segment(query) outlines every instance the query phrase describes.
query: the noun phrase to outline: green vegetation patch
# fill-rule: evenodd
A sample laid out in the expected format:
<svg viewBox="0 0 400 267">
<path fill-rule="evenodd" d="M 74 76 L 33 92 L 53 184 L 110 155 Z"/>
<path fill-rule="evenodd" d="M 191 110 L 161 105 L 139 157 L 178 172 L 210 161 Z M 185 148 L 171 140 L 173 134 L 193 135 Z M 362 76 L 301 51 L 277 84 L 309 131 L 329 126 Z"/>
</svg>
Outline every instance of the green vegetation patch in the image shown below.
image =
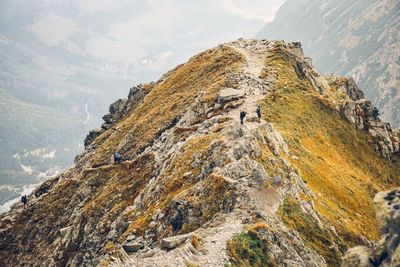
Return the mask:
<svg viewBox="0 0 400 267">
<path fill-rule="evenodd" d="M 264 240 L 254 231 L 248 231 L 250 232 L 237 234 L 233 239 L 228 242 L 228 250 L 231 258 L 227 266 L 277 266 L 275 261 L 269 254 L 269 246 L 268 241 Z"/>
</svg>

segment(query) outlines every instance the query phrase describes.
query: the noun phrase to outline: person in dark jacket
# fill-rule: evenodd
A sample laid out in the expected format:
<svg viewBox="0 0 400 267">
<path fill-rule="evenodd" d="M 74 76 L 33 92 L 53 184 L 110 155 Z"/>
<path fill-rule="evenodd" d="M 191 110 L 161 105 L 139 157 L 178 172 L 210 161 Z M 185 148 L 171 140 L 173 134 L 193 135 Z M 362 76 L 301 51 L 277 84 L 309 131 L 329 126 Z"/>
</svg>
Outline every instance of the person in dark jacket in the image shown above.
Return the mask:
<svg viewBox="0 0 400 267">
<path fill-rule="evenodd" d="M 259 124 L 261 120 L 261 109 L 260 105 L 258 105 L 256 111 L 256 112 L 258 119 Z"/>
<path fill-rule="evenodd" d="M 23 204 L 24 209 L 27 205 L 28 203 L 28 200 L 26 195 L 23 195 L 21 198 L 21 201 Z"/>
<path fill-rule="evenodd" d="M 240 122 L 243 126 L 245 115 L 246 117 L 246 112 L 245 111 L 241 111 L 240 114 Z"/>
<path fill-rule="evenodd" d="M 117 163 L 121 163 L 123 160 L 121 155 L 117 152 L 116 151 L 113 155 L 114 162 Z"/>
</svg>

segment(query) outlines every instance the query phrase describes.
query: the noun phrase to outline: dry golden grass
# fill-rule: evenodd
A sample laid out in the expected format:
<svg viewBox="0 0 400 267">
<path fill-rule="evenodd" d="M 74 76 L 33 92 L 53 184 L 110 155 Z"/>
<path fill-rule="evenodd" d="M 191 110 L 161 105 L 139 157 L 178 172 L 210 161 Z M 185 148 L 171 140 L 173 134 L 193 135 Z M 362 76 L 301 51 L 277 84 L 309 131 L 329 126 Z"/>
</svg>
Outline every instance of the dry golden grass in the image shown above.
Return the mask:
<svg viewBox="0 0 400 267">
<path fill-rule="evenodd" d="M 383 159 L 375 153 L 373 146 L 373 139 L 365 132 L 357 130 L 336 112 L 329 98 L 322 96 L 313 89 L 308 81 L 300 78 L 291 64 L 288 63 L 286 53 L 283 48 L 277 48 L 266 60 L 265 64 L 270 68 L 274 68 L 278 74 L 278 82 L 276 92 L 263 101 L 263 111 L 267 120 L 271 121 L 283 136 L 288 145 L 291 152 L 298 156 L 301 160 L 294 160 L 290 157 L 286 158 L 293 166 L 301 171 L 302 176 L 317 197 L 315 201 L 316 207 L 328 224 L 335 226 L 338 232 L 349 244 L 359 242 L 361 235 L 375 241 L 378 237 L 378 231 L 374 216 L 372 197 L 376 191 L 386 189 L 400 184 L 400 161 L 393 163 Z M 331 91 L 330 96 L 336 100 L 340 100 L 340 93 Z"/>
<path fill-rule="evenodd" d="M 132 205 L 134 200 L 144 186 L 152 177 L 154 169 L 154 157 L 151 155 L 145 155 L 132 162 L 126 162 L 116 165 L 103 167 L 87 171 L 83 175 L 83 179 L 87 179 L 89 183 L 99 184 L 99 185 L 93 197 L 86 203 L 82 210 L 86 214 L 90 215 L 98 212 L 99 209 L 103 209 L 109 207 L 110 214 L 114 214 L 114 212 L 119 212 L 129 205 Z"/>
<path fill-rule="evenodd" d="M 199 250 L 201 247 L 202 242 L 200 236 L 196 235 L 198 234 L 193 234 L 195 235 L 192 235 L 191 242 L 192 246 L 197 250 Z"/>
<path fill-rule="evenodd" d="M 247 227 L 247 231 L 251 231 L 256 232 L 261 229 L 268 229 L 268 225 L 263 221 L 259 221 L 255 223 L 248 226 Z"/>
<path fill-rule="evenodd" d="M 104 252 L 108 254 L 108 253 L 112 253 L 112 254 L 118 251 L 118 247 L 112 242 L 108 241 L 104 246 Z"/>
</svg>

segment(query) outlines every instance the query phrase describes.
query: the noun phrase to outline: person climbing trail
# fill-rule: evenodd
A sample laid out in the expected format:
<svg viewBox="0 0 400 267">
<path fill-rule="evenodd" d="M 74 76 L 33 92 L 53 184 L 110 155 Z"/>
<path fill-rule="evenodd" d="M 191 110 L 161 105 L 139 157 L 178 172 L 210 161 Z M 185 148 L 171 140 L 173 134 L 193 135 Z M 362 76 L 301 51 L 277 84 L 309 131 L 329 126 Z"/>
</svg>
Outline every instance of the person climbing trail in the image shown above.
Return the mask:
<svg viewBox="0 0 400 267">
<path fill-rule="evenodd" d="M 240 114 L 240 122 L 243 126 L 244 119 L 246 115 L 246 112 L 245 111 L 241 111 Z"/>
<path fill-rule="evenodd" d="M 114 163 L 121 163 L 123 160 L 121 155 L 117 152 L 116 151 L 113 155 Z"/>
<path fill-rule="evenodd" d="M 28 200 L 26 195 L 23 195 L 21 198 L 21 201 L 23 204 L 24 209 L 27 205 L 28 203 Z"/>
<path fill-rule="evenodd" d="M 262 122 L 261 121 L 261 109 L 260 105 L 258 105 L 256 111 L 256 112 L 258 119 L 258 123 Z"/>
</svg>

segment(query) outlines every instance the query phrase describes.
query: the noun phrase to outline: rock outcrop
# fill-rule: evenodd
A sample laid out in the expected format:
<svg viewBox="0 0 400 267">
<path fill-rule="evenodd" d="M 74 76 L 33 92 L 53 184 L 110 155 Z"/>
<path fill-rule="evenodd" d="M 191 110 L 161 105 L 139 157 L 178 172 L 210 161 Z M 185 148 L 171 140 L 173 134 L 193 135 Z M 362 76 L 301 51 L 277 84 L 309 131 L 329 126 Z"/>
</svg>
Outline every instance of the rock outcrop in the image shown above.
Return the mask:
<svg viewBox="0 0 400 267">
<path fill-rule="evenodd" d="M 363 93 L 355 83 L 352 78 L 348 79 L 331 75 L 325 77 L 329 85 L 337 90 L 346 94 L 350 99 L 344 101 L 339 105 L 339 109 L 343 116 L 358 129 L 367 131 L 376 138 L 375 145 L 375 149 L 380 155 L 386 159 L 392 159 L 392 155 L 400 152 L 400 140 L 398 134 L 392 130 L 389 123 L 381 121 L 379 117 L 379 112 L 377 108 L 372 105 L 371 101 L 365 99 Z"/>
<path fill-rule="evenodd" d="M 18 202 L 9 213 L 0 215 L 0 265 L 68 266 L 185 266 L 192 264 L 203 266 L 247 265 L 255 262 L 261 266 L 337 266 L 350 244 L 371 245 L 378 236 L 378 228 L 373 217 L 372 194 L 399 183 L 400 162 L 396 153 L 389 151 L 391 160 L 385 159 L 374 151 L 376 141 L 371 131 L 371 121 L 361 120 L 369 129 L 355 125 L 340 108 L 347 103 L 362 100 L 362 95 L 349 79 L 341 90 L 314 71 L 309 58 L 304 57 L 300 44 L 277 41 L 240 39 L 205 51 L 167 73 L 156 82 L 132 89 L 127 99 L 117 101 L 111 106 L 100 131 L 91 133 L 84 152 L 77 156 L 73 167 L 46 183 L 29 196 L 30 204 L 25 210 Z M 119 151 L 125 161 L 116 165 L 109 158 L 114 151 Z M 239 116 L 241 110 L 247 111 L 249 119 L 241 126 Z M 257 106 L 261 106 L 261 120 L 255 120 Z"/>
<path fill-rule="evenodd" d="M 367 247 L 360 246 L 348 250 L 345 255 L 342 265 L 344 267 L 350 266 L 355 267 L 380 266 L 395 267 L 400 266 L 400 188 L 395 189 L 383 192 L 379 192 L 374 198 L 375 210 L 381 235 L 381 239 L 379 241 L 375 253 Z"/>
<path fill-rule="evenodd" d="M 127 99 L 119 99 L 110 105 L 109 109 L 109 113 L 105 114 L 103 117 L 104 122 L 101 126 L 101 128 L 95 129 L 90 131 L 86 137 L 84 141 L 85 148 L 89 146 L 98 136 L 117 122 L 122 118 L 127 115 L 131 108 L 139 105 L 147 93 L 145 87 L 150 85 L 141 84 L 131 88 L 128 95 Z"/>
</svg>

